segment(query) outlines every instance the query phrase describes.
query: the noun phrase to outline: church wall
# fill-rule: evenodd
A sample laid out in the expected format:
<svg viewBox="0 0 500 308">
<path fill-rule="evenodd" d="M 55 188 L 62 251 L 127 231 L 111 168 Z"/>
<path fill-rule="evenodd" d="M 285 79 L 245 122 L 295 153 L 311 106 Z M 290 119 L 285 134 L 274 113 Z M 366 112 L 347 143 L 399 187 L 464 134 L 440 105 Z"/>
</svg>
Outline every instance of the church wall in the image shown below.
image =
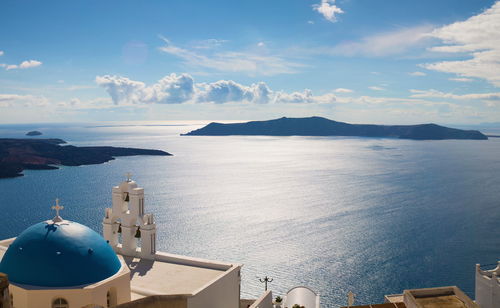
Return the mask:
<svg viewBox="0 0 500 308">
<path fill-rule="evenodd" d="M 206 286 L 202 287 L 199 291 L 195 292 L 192 297 L 188 298 L 188 308 L 232 308 L 239 307 L 240 297 L 240 276 L 241 266 L 236 266 L 228 271 L 221 277 L 219 277 L 213 281 L 209 282 Z"/>
<path fill-rule="evenodd" d="M 63 298 L 68 301 L 69 307 L 82 307 L 90 302 L 91 298 L 91 291 L 87 290 L 69 289 L 71 290 L 41 290 L 31 291 L 28 295 L 28 307 L 38 307 L 42 308 L 44 307 L 51 308 L 53 300 L 57 298 Z M 16 305 L 15 308 L 23 308 Z"/>
<path fill-rule="evenodd" d="M 116 297 L 116 304 L 129 302 L 131 298 L 130 287 L 130 273 L 128 268 L 122 268 L 119 273 L 101 282 L 79 289 L 25 289 L 11 284 L 9 287 L 14 299 L 14 306 L 11 308 L 51 308 L 53 300 L 57 298 L 64 298 L 69 304 L 69 308 L 79 308 L 91 304 L 99 305 L 103 307 L 107 307 L 107 293 L 112 287 Z"/>
<path fill-rule="evenodd" d="M 90 294 L 90 290 L 74 289 L 62 289 L 54 290 L 56 289 L 42 290 L 27 290 L 11 284 L 10 289 L 13 296 L 13 308 L 29 308 L 33 307 L 42 308 L 52 308 L 52 301 L 57 298 L 63 298 L 68 302 L 70 307 L 82 307 L 89 303 L 91 298 Z"/>
<path fill-rule="evenodd" d="M 187 303 L 187 297 L 184 295 L 152 295 L 126 303 L 120 305 L 115 308 L 188 308 Z"/>
<path fill-rule="evenodd" d="M 93 287 L 92 294 L 91 302 L 87 303 L 97 303 L 105 307 L 107 303 L 107 292 L 111 290 L 111 295 L 117 300 L 112 300 L 112 304 L 116 305 L 122 303 L 129 302 L 131 299 L 130 278 L 130 274 L 129 270 L 121 270 L 119 274 L 114 276 L 109 279 L 99 283 Z"/>
<path fill-rule="evenodd" d="M 9 287 L 9 291 L 11 295 L 13 298 L 13 304 L 12 308 L 19 308 L 28 307 L 28 297 L 26 291 L 16 286 L 11 284 Z"/>
</svg>

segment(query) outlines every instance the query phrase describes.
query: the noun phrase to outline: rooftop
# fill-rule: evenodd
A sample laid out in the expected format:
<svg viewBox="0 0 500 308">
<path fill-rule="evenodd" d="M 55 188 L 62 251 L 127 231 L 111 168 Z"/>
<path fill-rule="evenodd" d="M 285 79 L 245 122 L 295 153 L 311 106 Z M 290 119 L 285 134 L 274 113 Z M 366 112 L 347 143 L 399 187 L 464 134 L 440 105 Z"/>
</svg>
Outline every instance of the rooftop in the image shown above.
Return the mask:
<svg viewBox="0 0 500 308">
<path fill-rule="evenodd" d="M 406 290 L 404 292 L 404 302 L 408 308 L 477 308 L 478 306 L 465 294 L 456 286 L 451 286 L 449 287 L 442 287 L 422 289 Z"/>
<path fill-rule="evenodd" d="M 385 297 L 384 298 L 386 303 L 402 303 L 404 301 L 403 294 L 393 294 L 389 295 L 385 295 Z"/>
<path fill-rule="evenodd" d="M 167 257 L 162 260 L 148 260 L 124 256 L 125 261 L 131 272 L 131 283 L 132 299 L 138 299 L 146 296 L 157 295 L 188 295 L 195 294 L 200 290 L 213 281 L 218 279 L 231 269 L 232 265 L 222 268 L 220 264 L 212 264 L 208 262 L 202 262 L 193 258 L 183 257 L 186 259 L 170 260 Z"/>
<path fill-rule="evenodd" d="M 403 294 L 385 295 L 386 304 L 377 304 L 354 306 L 350 306 L 353 308 L 478 308 L 477 304 L 474 302 L 456 286 L 451 286 L 449 287 L 443 287 L 420 289 L 405 290 Z"/>
<path fill-rule="evenodd" d="M 355 306 L 351 306 L 351 308 L 406 308 L 406 306 L 405 304 L 401 302 L 402 303 L 391 303 L 375 304 L 369 305 Z M 347 307 L 340 307 L 343 308 L 349 308 Z"/>
<path fill-rule="evenodd" d="M 416 300 L 419 305 L 423 308 L 467 308 L 466 304 L 455 295 L 445 295 L 441 296 L 422 298 L 417 298 Z"/>
<path fill-rule="evenodd" d="M 13 242 L 15 238 L 9 238 L 11 239 L 0 240 L 0 260 L 2 259 L 4 255 L 7 250 L 8 246 Z"/>
</svg>

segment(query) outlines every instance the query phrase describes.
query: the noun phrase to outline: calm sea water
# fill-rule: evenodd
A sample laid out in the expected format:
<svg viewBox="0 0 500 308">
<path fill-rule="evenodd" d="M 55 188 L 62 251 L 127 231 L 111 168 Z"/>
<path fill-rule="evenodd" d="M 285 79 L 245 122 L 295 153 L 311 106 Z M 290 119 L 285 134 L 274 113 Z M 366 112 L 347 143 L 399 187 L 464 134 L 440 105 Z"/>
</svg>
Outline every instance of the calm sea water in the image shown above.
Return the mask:
<svg viewBox="0 0 500 308">
<path fill-rule="evenodd" d="M 170 126 L 138 126 L 98 127 L 76 125 L 72 127 L 54 126 L 38 127 L 0 126 L 0 136 L 19 137 L 32 127 L 42 130 L 46 137 L 60 137 L 75 145 L 108 145 L 163 149 L 176 155 L 172 157 L 126 157 L 101 165 L 66 167 L 51 171 L 27 171 L 24 177 L 0 180 L 0 238 L 14 237 L 30 225 L 52 217 L 50 207 L 58 196 L 64 206 L 62 217 L 83 223 L 100 232 L 104 208 L 111 204 L 111 187 L 124 180 L 124 173 L 131 171 L 139 185 L 145 188 L 147 212 L 154 213 L 159 226 L 158 247 L 162 251 L 218 260 L 243 263 L 242 297 L 257 297 L 265 288 L 256 277 L 270 276 L 275 280 L 269 285 L 276 295 L 282 295 L 294 285 L 307 285 L 321 293 L 322 307 L 334 307 L 345 304 L 347 291 L 357 293 L 357 304 L 382 302 L 385 294 L 400 293 L 403 289 L 451 285 L 457 285 L 470 295 L 474 296 L 474 264 L 495 263 L 500 257 L 500 139 L 494 138 L 487 141 L 421 141 L 363 138 L 260 137 L 182 137 L 178 134 L 203 126 L 197 123 L 180 124 Z"/>
</svg>

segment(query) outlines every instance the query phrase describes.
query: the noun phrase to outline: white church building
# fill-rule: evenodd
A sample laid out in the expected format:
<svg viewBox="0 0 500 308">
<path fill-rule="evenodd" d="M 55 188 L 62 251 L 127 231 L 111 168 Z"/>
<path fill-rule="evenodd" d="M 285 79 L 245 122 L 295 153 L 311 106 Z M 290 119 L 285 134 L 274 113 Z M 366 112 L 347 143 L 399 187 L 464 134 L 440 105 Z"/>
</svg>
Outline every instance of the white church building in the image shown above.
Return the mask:
<svg viewBox="0 0 500 308">
<path fill-rule="evenodd" d="M 241 265 L 193 258 L 156 251 L 156 227 L 153 215 L 145 213 L 144 202 L 144 190 L 129 178 L 124 182 L 112 189 L 112 208 L 107 208 L 103 222 L 103 237 L 87 227 L 76 222 L 63 219 L 58 212 L 64 208 L 57 203 L 52 207 L 56 212 L 56 216 L 52 219 L 38 223 L 28 228 L 15 238 L 0 241 L 0 272 L 7 274 L 9 283 L 8 290 L 11 308 L 45 308 L 144 307 L 235 308 L 240 306 L 240 277 Z"/>
</svg>

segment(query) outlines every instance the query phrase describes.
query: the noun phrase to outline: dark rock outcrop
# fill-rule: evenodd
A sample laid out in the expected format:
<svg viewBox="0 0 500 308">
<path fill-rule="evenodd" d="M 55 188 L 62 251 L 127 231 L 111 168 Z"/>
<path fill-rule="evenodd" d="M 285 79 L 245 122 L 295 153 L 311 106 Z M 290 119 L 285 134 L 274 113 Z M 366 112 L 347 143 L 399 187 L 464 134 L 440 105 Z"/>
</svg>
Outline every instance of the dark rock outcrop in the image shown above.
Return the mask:
<svg viewBox="0 0 500 308">
<path fill-rule="evenodd" d="M 60 139 L 0 139 L 0 178 L 7 178 L 11 177 L 22 176 L 22 171 L 26 169 L 39 170 L 57 169 L 57 165 L 72 166 L 95 164 L 100 164 L 112 160 L 116 157 L 122 156 L 149 155 L 170 156 L 171 154 L 164 151 L 144 149 L 103 146 L 89 147 L 78 147 L 70 145 L 61 146 L 66 142 Z"/>
</svg>

